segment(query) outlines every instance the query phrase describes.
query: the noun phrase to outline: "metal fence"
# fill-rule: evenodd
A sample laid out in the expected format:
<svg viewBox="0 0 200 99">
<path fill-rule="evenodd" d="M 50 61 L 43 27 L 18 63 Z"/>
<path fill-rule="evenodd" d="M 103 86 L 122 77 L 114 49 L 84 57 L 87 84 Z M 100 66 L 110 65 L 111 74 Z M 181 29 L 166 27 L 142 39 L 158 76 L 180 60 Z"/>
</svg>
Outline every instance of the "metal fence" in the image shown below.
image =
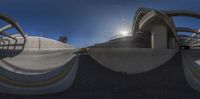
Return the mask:
<svg viewBox="0 0 200 99">
<path fill-rule="evenodd" d="M 0 28 L 0 35 L 1 35 L 0 40 L 1 44 L 0 42 L 0 49 L 3 50 L 23 50 L 26 42 L 26 38 L 25 33 L 21 27 L 17 22 L 10 18 L 2 14 L 0 14 L 0 19 L 1 21 L 6 23 L 7 24 L 1 27 Z M 6 32 L 7 31 L 11 29 L 15 29 L 17 31 L 14 35 L 10 33 Z"/>
</svg>

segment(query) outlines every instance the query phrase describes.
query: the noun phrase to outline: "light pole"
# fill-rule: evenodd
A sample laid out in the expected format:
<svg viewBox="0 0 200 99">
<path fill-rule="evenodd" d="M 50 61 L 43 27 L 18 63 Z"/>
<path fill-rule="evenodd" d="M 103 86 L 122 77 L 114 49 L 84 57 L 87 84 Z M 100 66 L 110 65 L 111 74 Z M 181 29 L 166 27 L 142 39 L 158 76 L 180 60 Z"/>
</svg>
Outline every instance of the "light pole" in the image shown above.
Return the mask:
<svg viewBox="0 0 200 99">
<path fill-rule="evenodd" d="M 41 48 L 41 38 L 43 34 L 42 31 L 39 38 L 39 51 Z"/>
</svg>

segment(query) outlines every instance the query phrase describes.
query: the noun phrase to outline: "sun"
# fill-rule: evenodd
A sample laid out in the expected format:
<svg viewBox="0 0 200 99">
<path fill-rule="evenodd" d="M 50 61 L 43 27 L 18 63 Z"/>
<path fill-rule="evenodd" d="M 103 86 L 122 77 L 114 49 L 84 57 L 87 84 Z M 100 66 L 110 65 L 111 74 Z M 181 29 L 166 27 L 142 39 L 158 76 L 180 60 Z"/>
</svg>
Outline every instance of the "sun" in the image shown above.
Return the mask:
<svg viewBox="0 0 200 99">
<path fill-rule="evenodd" d="M 123 36 L 128 36 L 128 31 L 122 31 L 119 33 Z"/>
</svg>

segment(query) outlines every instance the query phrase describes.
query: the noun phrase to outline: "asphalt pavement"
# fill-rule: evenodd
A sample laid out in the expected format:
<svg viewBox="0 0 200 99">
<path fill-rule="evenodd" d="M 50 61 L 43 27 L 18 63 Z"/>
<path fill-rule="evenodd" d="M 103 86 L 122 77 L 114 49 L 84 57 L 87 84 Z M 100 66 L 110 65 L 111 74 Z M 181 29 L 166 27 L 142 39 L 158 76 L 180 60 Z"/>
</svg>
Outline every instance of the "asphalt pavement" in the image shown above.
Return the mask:
<svg viewBox="0 0 200 99">
<path fill-rule="evenodd" d="M 0 94 L 0 99 L 200 99 L 200 93 L 192 89 L 188 84 L 185 78 L 181 58 L 181 54 L 179 53 L 169 61 L 165 64 L 155 69 L 148 72 L 137 74 L 129 74 L 117 72 L 112 71 L 107 69 L 99 64 L 90 57 L 88 55 L 84 55 L 80 56 L 78 73 L 75 81 L 73 85 L 66 91 L 54 94 L 42 95 L 31 95 L 31 96 L 3 94 Z"/>
</svg>

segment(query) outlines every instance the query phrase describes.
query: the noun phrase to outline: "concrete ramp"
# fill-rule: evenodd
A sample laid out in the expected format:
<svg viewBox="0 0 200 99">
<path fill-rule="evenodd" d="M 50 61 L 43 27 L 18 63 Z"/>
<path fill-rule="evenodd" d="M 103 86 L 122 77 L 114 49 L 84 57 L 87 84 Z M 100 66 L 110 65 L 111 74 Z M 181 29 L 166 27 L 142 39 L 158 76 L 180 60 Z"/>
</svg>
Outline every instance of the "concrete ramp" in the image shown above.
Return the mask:
<svg viewBox="0 0 200 99">
<path fill-rule="evenodd" d="M 187 81 L 192 88 L 198 91 L 200 91 L 200 56 L 199 52 L 200 50 L 185 50 L 183 51 L 182 52 L 182 58 L 184 70 Z"/>
<path fill-rule="evenodd" d="M 74 50 L 50 51 L 23 51 L 17 55 L 11 57 L 7 57 L 0 60 L 1 67 L 0 68 L 0 93 L 21 94 L 43 94 L 54 93 L 59 92 L 65 90 L 70 87 L 74 80 L 78 69 L 78 63 L 79 57 L 73 54 Z"/>
<path fill-rule="evenodd" d="M 1 67 L 10 71 L 21 74 L 34 75 L 45 73 L 60 67 L 64 65 L 74 57 L 75 57 L 75 54 L 72 54 L 77 50 L 73 49 L 68 49 L 70 50 L 50 51 L 39 51 L 33 50 L 35 51 L 30 51 L 26 50 L 21 52 L 18 54 L 13 56 L 5 57 L 5 53 L 6 54 L 13 54 L 12 51 L 8 51 L 4 50 L 5 51 L 0 51 L 0 57 L 4 57 L 5 58 L 0 59 L 0 63 Z"/>
<path fill-rule="evenodd" d="M 7 49 L 11 50 L 14 50 L 14 48 L 17 50 L 21 50 L 23 47 L 23 50 L 59 50 L 70 49 L 74 49 L 76 48 L 68 44 L 61 42 L 60 42 L 56 40 L 51 39 L 43 37 L 31 36 L 25 35 L 26 37 L 26 41 L 24 45 L 19 46 L 15 45 L 15 40 L 14 40 L 10 38 L 4 37 L 4 38 L 9 40 L 11 42 L 5 42 L 5 45 L 9 45 L 7 46 L 0 46 L 0 49 L 4 49 L 9 50 Z M 24 41 L 25 40 L 21 37 L 17 35 L 12 35 L 13 38 L 14 36 L 17 40 L 17 43 L 23 43 Z"/>
<path fill-rule="evenodd" d="M 88 53 L 89 53 L 90 56 L 99 63 L 109 69 L 117 72 L 136 73 L 141 73 L 149 71 L 158 67 L 166 62 L 172 58 L 178 51 L 178 49 L 160 49 L 142 48 L 90 48 Z"/>
<path fill-rule="evenodd" d="M 27 42 L 22 46 L 17 46 L 14 50 L 14 46 L 0 46 L 2 47 L 0 51 L 0 92 L 2 93 L 19 94 L 25 94 L 29 95 L 38 94 L 47 94 L 59 92 L 65 90 L 70 87 L 74 80 L 75 79 L 78 68 L 78 64 L 79 58 L 80 57 L 73 53 L 79 50 L 67 44 L 54 40 L 51 39 L 31 36 L 26 36 L 26 38 Z M 16 37 L 18 42 L 18 43 L 23 42 L 23 38 L 21 37 Z M 6 45 L 10 45 L 14 44 L 14 41 L 10 39 L 10 44 Z"/>
</svg>

